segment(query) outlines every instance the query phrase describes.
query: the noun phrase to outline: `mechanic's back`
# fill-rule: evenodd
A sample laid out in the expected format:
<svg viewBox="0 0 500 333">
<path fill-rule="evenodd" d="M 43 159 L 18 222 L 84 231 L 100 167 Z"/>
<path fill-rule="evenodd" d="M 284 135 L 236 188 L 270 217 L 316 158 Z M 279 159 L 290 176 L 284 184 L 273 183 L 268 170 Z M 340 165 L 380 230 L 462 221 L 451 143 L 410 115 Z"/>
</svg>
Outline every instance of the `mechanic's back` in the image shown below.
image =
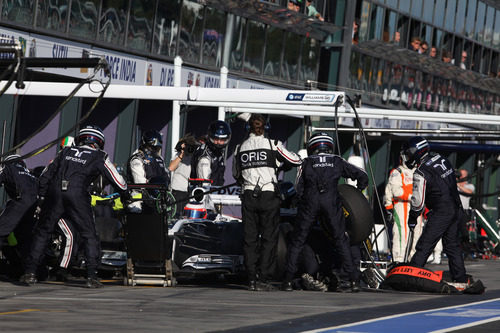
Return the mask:
<svg viewBox="0 0 500 333">
<path fill-rule="evenodd" d="M 358 188 L 364 189 L 368 184 L 368 178 L 365 172 L 361 169 L 349 163 L 341 157 L 337 155 L 325 153 L 308 156 L 302 163 L 301 172 L 298 176 L 297 191 L 299 198 L 309 198 L 300 202 L 310 206 L 322 206 L 327 205 L 331 207 L 333 202 L 335 208 L 339 208 L 342 200 L 338 194 L 338 182 L 341 177 L 354 179 L 358 181 Z"/>
<path fill-rule="evenodd" d="M 104 135 L 98 127 L 88 126 L 79 132 L 76 147 L 67 147 L 62 150 L 42 174 L 40 178 L 40 186 L 39 195 L 41 199 L 41 210 L 40 221 L 35 230 L 31 252 L 26 265 L 26 274 L 21 277 L 21 282 L 32 284 L 38 282 L 35 273 L 42 260 L 45 248 L 57 222 L 64 213 L 75 225 L 84 242 L 87 271 L 87 287 L 92 288 L 102 287 L 97 278 L 97 267 L 100 255 L 100 246 L 96 231 L 89 190 L 90 183 L 100 174 L 104 175 L 119 192 L 124 192 L 127 188 L 126 182 L 110 161 L 106 153 L 101 150 L 104 146 Z"/>
<path fill-rule="evenodd" d="M 72 194 L 90 196 L 88 189 L 92 181 L 102 173 L 110 182 L 110 183 L 121 189 L 126 189 L 125 181 L 117 172 L 104 151 L 86 145 L 74 147 L 67 147 L 63 149 L 40 177 L 40 189 L 39 194 L 44 197 L 49 192 L 61 192 L 66 198 Z"/>
<path fill-rule="evenodd" d="M 429 210 L 438 211 L 449 214 L 451 209 L 455 207 L 461 207 L 461 204 L 457 187 L 456 178 L 453 167 L 447 159 L 438 154 L 434 156 L 429 156 L 424 159 L 415 172 L 414 176 L 418 181 L 414 188 L 417 192 L 413 195 L 415 202 L 419 201 L 417 206 L 425 204 Z"/>
</svg>

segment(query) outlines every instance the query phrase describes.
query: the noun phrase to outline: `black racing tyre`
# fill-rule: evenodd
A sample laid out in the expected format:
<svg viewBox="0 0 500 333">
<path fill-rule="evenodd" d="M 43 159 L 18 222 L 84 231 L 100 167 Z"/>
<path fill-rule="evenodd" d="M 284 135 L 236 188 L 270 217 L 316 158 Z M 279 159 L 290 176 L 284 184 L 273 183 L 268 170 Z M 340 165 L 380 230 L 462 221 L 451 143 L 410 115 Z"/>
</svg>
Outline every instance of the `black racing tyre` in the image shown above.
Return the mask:
<svg viewBox="0 0 500 333">
<path fill-rule="evenodd" d="M 367 200 L 360 190 L 348 184 L 339 184 L 338 190 L 343 202 L 343 206 L 347 212 L 346 221 L 346 228 L 349 235 L 351 245 L 359 244 L 365 240 L 371 233 L 374 223 L 373 213 Z"/>
<path fill-rule="evenodd" d="M 284 276 L 286 268 L 288 235 L 293 229 L 293 226 L 289 223 L 280 223 L 279 227 L 279 231 L 278 242 L 276 249 L 276 267 L 275 278 L 281 281 Z"/>
</svg>

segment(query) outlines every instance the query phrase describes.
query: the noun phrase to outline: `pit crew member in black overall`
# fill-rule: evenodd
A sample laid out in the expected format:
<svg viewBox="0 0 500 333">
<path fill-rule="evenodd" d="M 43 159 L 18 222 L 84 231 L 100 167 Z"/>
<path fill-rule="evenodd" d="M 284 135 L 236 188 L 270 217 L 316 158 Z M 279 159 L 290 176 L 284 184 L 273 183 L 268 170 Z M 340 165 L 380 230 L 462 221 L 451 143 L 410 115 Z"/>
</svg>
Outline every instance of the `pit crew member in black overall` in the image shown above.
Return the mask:
<svg viewBox="0 0 500 333">
<path fill-rule="evenodd" d="M 133 153 L 128 162 L 127 175 L 128 180 L 134 184 L 142 184 L 149 183 L 169 185 L 170 181 L 170 173 L 166 168 L 162 155 L 161 157 L 162 139 L 161 134 L 155 130 L 148 130 L 143 133 L 140 147 Z M 142 212 L 143 209 L 141 201 L 136 201 L 128 206 L 129 210 L 137 213 Z"/>
<path fill-rule="evenodd" d="M 337 190 L 338 182 L 341 177 L 357 180 L 357 187 L 362 191 L 368 184 L 368 178 L 366 173 L 361 169 L 349 163 L 339 156 L 332 154 L 334 150 L 334 140 L 323 132 L 312 135 L 307 144 L 308 156 L 303 162 L 298 174 L 297 187 L 297 193 L 299 197 L 298 210 L 296 221 L 291 241 L 288 247 L 285 278 L 282 284 L 282 290 L 289 291 L 293 290 L 291 282 L 297 271 L 297 262 L 312 227 L 321 215 L 325 218 L 330 230 L 337 252 L 341 257 L 344 270 L 350 277 L 352 291 L 359 291 L 359 277 L 354 267 L 350 249 L 350 241 L 346 232 L 345 221 L 341 205 L 341 199 Z"/>
<path fill-rule="evenodd" d="M 126 194 L 127 186 L 125 181 L 108 158 L 107 154 L 103 150 L 105 139 L 101 130 L 94 126 L 87 126 L 79 132 L 76 142 L 77 147 L 67 147 L 60 151 L 56 157 L 48 166 L 39 179 L 40 221 L 34 231 L 33 243 L 27 261 L 25 272 L 20 281 L 30 285 L 37 282 L 35 271 L 40 263 L 49 239 L 58 221 L 64 213 L 74 223 L 83 242 L 87 264 L 87 275 L 86 288 L 98 288 L 103 286 L 98 279 L 96 270 L 100 256 L 99 249 L 99 241 L 97 236 L 91 204 L 91 198 L 88 190 L 91 183 L 99 174 L 104 175 L 113 186 L 120 192 Z"/>
<path fill-rule="evenodd" d="M 231 137 L 231 128 L 225 121 L 218 120 L 211 123 L 208 128 L 207 138 L 207 142 L 199 147 L 193 154 L 191 168 L 191 178 L 204 179 L 208 179 L 212 180 L 212 185 L 217 186 L 224 186 L 225 158 L 225 148 L 229 142 Z"/>
<path fill-rule="evenodd" d="M 242 185 L 242 217 L 244 229 L 244 246 L 245 264 L 247 271 L 250 291 L 269 290 L 273 287 L 267 282 L 274 277 L 276 261 L 276 250 L 279 232 L 279 215 L 280 201 L 276 192 L 277 180 L 277 171 L 280 162 L 288 166 L 299 166 L 301 162 L 300 157 L 284 148 L 280 141 L 268 139 L 264 136 L 266 125 L 264 117 L 259 114 L 255 114 L 250 117 L 249 122 L 250 131 L 249 136 L 241 145 L 237 147 L 233 167 L 233 176 Z"/>
<path fill-rule="evenodd" d="M 10 199 L 8 200 L 5 208 L 0 214 L 0 250 L 6 242 L 6 238 L 21 222 L 32 223 L 32 221 L 26 221 L 27 218 L 32 219 L 35 206 L 37 200 L 38 186 L 36 178 L 27 168 L 23 160 L 21 160 L 19 154 L 7 155 L 0 164 L 0 186 L 3 185 Z M 18 238 L 29 239 L 29 235 L 18 235 Z"/>
<path fill-rule="evenodd" d="M 403 145 L 404 162 L 411 168 L 418 166 L 413 176 L 413 193 L 411 199 L 411 207 L 408 225 L 412 229 L 416 226 L 418 217 L 423 211 L 426 206 L 429 210 L 427 217 L 427 222 L 419 239 L 416 246 L 416 251 L 412 258 L 410 263 L 423 268 L 437 243 L 442 238 L 444 251 L 448 258 L 451 275 L 455 282 L 465 283 L 467 280 L 465 268 L 459 241 L 458 224 L 462 208 L 459 196 L 454 169 L 449 161 L 438 154 L 431 157 L 429 145 L 426 139 L 416 135 Z"/>
</svg>

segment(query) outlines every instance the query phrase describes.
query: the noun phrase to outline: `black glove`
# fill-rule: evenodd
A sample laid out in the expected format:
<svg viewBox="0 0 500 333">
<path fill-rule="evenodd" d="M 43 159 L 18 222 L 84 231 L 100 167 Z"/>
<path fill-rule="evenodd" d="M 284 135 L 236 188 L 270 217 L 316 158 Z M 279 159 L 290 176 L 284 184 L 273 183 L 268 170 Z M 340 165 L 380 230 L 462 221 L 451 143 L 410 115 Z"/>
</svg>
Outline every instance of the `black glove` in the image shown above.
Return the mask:
<svg viewBox="0 0 500 333">
<path fill-rule="evenodd" d="M 389 223 L 393 223 L 394 222 L 393 211 L 392 209 L 386 209 L 385 212 L 385 221 Z"/>
<path fill-rule="evenodd" d="M 44 201 L 44 197 L 38 197 L 36 204 L 36 206 L 33 217 L 36 220 L 38 220 L 40 216 L 41 211 L 41 207 L 42 207 Z"/>
<path fill-rule="evenodd" d="M 125 204 L 127 202 L 131 201 L 132 197 L 132 196 L 128 190 L 126 191 L 124 191 L 120 193 L 120 198 L 123 204 Z"/>
<path fill-rule="evenodd" d="M 417 224 L 417 217 L 412 215 L 411 213 L 408 220 L 408 225 L 411 230 L 413 230 Z"/>
<path fill-rule="evenodd" d="M 363 183 L 358 180 L 356 186 L 357 189 L 361 191 L 362 191 L 369 185 L 364 183 Z"/>
<path fill-rule="evenodd" d="M 38 220 L 40 217 L 41 210 L 41 206 L 36 206 L 36 208 L 34 212 L 33 218 L 36 220 Z"/>
</svg>

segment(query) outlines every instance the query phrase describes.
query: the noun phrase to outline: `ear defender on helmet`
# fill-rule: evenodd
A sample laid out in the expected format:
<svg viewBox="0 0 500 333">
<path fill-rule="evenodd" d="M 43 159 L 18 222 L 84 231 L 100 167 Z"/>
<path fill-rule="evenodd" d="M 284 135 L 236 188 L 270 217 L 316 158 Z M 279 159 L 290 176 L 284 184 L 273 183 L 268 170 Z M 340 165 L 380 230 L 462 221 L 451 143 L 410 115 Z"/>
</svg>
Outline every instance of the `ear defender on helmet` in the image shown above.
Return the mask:
<svg viewBox="0 0 500 333">
<path fill-rule="evenodd" d="M 217 148 L 221 149 L 227 146 L 231 138 L 231 129 L 229 125 L 225 122 L 220 120 L 218 120 L 211 123 L 208 128 L 208 135 L 209 143 Z"/>
<path fill-rule="evenodd" d="M 104 149 L 105 140 L 104 135 L 101 129 L 97 126 L 86 126 L 85 128 L 81 129 L 77 138 L 77 146 L 88 145 L 96 145 L 100 149 Z"/>
<path fill-rule="evenodd" d="M 152 149 L 161 149 L 162 147 L 162 136 L 159 131 L 153 130 L 147 130 L 142 134 L 141 145 L 148 147 Z"/>
<path fill-rule="evenodd" d="M 7 162 L 15 160 L 18 160 L 22 157 L 18 154 L 10 154 L 12 155 L 8 155 L 4 157 L 0 160 L 0 164 L 1 163 Z"/>
<path fill-rule="evenodd" d="M 321 133 L 316 133 L 311 136 L 307 144 L 307 149 L 308 155 L 316 155 L 320 153 L 333 153 L 334 149 L 334 140 L 330 136 L 323 132 L 319 132 Z"/>
<path fill-rule="evenodd" d="M 265 119 L 265 117 L 261 114 L 252 114 L 250 118 L 245 125 L 245 130 L 248 132 L 252 131 L 255 132 L 255 128 L 253 128 L 253 124 L 256 120 L 257 121 L 263 124 L 263 128 L 264 132 L 266 132 L 270 131 L 271 127 L 269 121 Z"/>
<path fill-rule="evenodd" d="M 413 168 L 419 164 L 420 164 L 424 157 L 426 157 L 429 153 L 430 149 L 428 141 L 425 138 L 418 136 L 409 139 L 408 142 L 404 143 L 402 147 L 402 158 L 405 163 L 409 168 Z"/>
</svg>

